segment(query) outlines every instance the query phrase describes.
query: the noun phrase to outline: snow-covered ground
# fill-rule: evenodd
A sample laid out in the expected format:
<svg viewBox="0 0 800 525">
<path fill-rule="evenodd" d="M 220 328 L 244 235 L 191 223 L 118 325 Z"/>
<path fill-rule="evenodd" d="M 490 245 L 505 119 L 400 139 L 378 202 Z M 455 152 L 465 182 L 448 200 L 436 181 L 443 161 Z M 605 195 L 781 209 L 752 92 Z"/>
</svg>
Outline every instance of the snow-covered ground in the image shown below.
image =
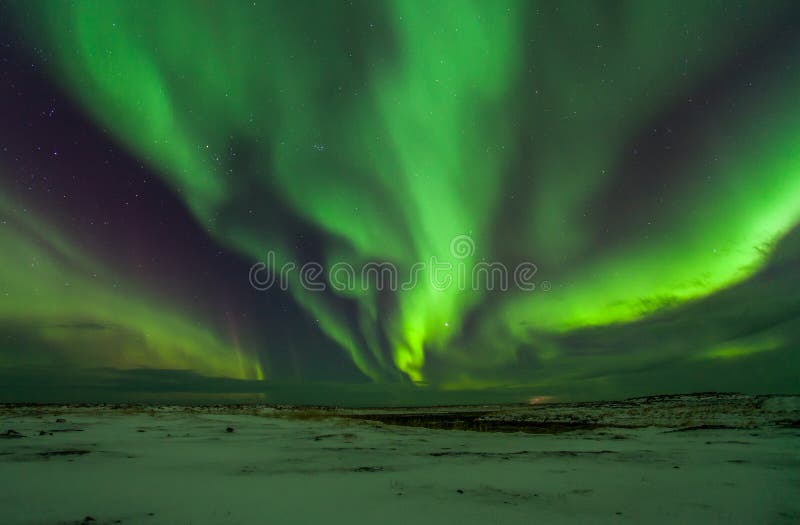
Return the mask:
<svg viewBox="0 0 800 525">
<path fill-rule="evenodd" d="M 299 410 L 262 407 L 0 407 L 0 501 L 0 524 L 108 523 L 140 524 L 319 523 L 421 524 L 556 523 L 794 523 L 800 522 L 800 401 L 798 397 L 691 396 L 577 405 L 391 410 Z M 478 426 L 492 431 L 493 424 L 507 432 L 447 430 L 441 428 Z M 385 425 L 387 413 L 392 421 L 404 420 L 417 426 Z"/>
</svg>

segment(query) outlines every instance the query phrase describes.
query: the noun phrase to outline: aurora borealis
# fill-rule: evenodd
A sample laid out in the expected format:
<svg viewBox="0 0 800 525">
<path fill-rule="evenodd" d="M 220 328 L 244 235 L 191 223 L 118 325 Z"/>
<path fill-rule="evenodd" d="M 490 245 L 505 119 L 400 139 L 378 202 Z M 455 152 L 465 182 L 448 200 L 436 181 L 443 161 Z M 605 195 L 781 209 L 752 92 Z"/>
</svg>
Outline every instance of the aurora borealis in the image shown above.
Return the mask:
<svg viewBox="0 0 800 525">
<path fill-rule="evenodd" d="M 295 2 L 173 2 L 2 2 L 2 133 L 0 139 L 0 363 L 8 397 L 63 376 L 77 382 L 112 376 L 97 389 L 132 388 L 128 378 L 172 373 L 193 392 L 266 392 L 266 399 L 367 403 L 371 399 L 522 399 L 543 395 L 573 399 L 694 390 L 797 391 L 800 331 L 800 125 L 795 98 L 800 89 L 800 8 L 791 2 L 481 2 L 477 1 Z M 420 260 L 455 261 L 450 241 L 461 234 L 474 239 L 475 253 L 462 262 L 536 263 L 535 291 L 438 290 L 425 280 L 408 290 L 307 290 L 294 281 L 287 292 L 252 290 L 247 270 L 272 250 L 282 262 L 359 265 L 387 260 L 406 274 Z"/>
</svg>

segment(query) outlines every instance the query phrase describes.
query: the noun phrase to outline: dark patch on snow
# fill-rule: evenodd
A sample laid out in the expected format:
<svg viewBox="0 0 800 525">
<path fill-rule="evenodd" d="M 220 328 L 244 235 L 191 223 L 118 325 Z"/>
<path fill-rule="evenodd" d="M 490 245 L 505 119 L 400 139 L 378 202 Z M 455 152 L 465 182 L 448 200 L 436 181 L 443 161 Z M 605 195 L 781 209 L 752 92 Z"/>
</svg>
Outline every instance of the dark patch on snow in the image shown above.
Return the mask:
<svg viewBox="0 0 800 525">
<path fill-rule="evenodd" d="M 354 469 L 355 472 L 376 472 L 383 471 L 385 467 L 377 466 L 361 466 Z"/>
<path fill-rule="evenodd" d="M 43 457 L 64 456 L 76 456 L 86 455 L 92 452 L 88 450 L 78 449 L 63 449 L 61 450 L 56 450 L 40 452 L 36 454 Z"/>
</svg>

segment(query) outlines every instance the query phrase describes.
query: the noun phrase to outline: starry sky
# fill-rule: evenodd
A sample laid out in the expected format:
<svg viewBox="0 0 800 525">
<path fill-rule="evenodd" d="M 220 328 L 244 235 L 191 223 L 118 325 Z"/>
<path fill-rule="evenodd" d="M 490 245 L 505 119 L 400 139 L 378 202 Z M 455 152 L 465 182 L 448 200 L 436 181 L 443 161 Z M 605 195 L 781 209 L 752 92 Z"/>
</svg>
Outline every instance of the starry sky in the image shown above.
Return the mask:
<svg viewBox="0 0 800 525">
<path fill-rule="evenodd" d="M 257 400 L 282 403 L 367 405 L 593 399 L 691 391 L 798 392 L 800 321 L 800 93 L 800 7 L 792 1 L 566 2 L 454 1 L 63 1 L 0 1 L 0 401 Z M 423 278 L 414 287 L 308 290 L 293 276 L 285 289 L 255 290 L 249 281 L 251 267 L 271 253 L 280 265 L 389 262 L 406 275 L 420 261 L 460 262 L 469 273 L 479 263 L 535 264 L 535 289 L 439 288 Z M 473 248 L 466 257 L 456 256 L 450 241 L 468 235 Z"/>
</svg>

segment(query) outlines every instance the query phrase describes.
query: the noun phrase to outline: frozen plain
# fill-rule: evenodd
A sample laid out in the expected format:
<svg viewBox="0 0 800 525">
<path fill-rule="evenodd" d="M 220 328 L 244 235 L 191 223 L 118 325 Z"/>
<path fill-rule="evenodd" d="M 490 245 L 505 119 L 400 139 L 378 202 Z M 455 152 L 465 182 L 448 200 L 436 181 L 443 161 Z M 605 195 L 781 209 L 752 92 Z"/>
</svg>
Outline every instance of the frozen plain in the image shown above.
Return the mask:
<svg viewBox="0 0 800 525">
<path fill-rule="evenodd" d="M 256 406 L 1 406 L 0 411 L 0 521 L 6 524 L 94 524 L 405 523 L 800 523 L 800 397 L 705 394 L 643 398 L 619 402 L 523 406 L 390 409 L 326 409 Z"/>
</svg>

